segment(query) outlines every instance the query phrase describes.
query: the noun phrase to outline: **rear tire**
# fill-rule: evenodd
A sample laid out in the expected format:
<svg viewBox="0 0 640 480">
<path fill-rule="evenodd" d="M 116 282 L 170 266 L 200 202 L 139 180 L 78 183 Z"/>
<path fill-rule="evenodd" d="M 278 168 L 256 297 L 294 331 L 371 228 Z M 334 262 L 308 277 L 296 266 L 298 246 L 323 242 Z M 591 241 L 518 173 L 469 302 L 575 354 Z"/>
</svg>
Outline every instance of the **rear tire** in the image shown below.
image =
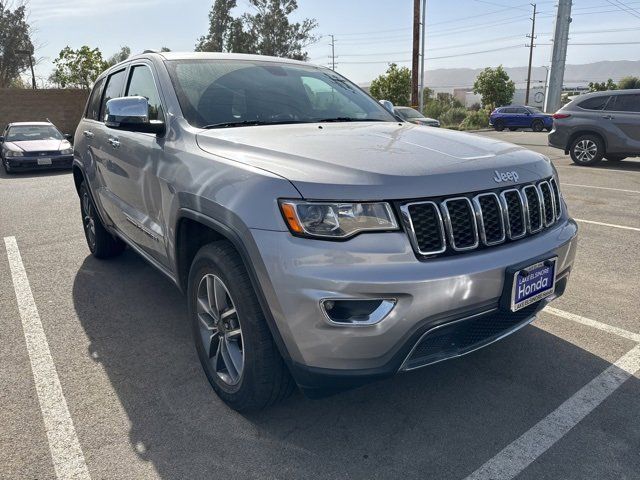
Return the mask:
<svg viewBox="0 0 640 480">
<path fill-rule="evenodd" d="M 504 122 L 505 121 L 500 120 L 496 120 L 494 123 L 494 129 L 499 132 L 504 130 L 505 127 Z"/>
<path fill-rule="evenodd" d="M 544 128 L 544 123 L 539 120 L 534 120 L 532 123 L 531 127 L 534 132 L 542 132 Z"/>
<path fill-rule="evenodd" d="M 124 250 L 126 245 L 123 241 L 113 236 L 105 228 L 97 214 L 93 200 L 84 181 L 83 181 L 79 188 L 80 202 L 84 231 L 88 246 L 93 256 L 100 259 L 107 259 L 121 254 Z"/>
<path fill-rule="evenodd" d="M 612 162 L 619 162 L 627 158 L 626 156 L 608 155 L 606 155 L 605 158 L 607 161 Z"/>
<path fill-rule="evenodd" d="M 586 166 L 591 166 L 597 164 L 602 160 L 604 153 L 604 147 L 603 142 L 600 137 L 594 135 L 586 134 L 578 137 L 573 141 L 570 147 L 570 154 L 572 159 L 577 165 Z"/>
<path fill-rule="evenodd" d="M 219 397 L 232 408 L 238 411 L 259 410 L 282 400 L 293 392 L 295 384 L 275 344 L 244 264 L 232 245 L 226 241 L 217 241 L 204 246 L 197 253 L 190 269 L 188 285 L 189 310 L 197 353 L 208 380 Z"/>
</svg>

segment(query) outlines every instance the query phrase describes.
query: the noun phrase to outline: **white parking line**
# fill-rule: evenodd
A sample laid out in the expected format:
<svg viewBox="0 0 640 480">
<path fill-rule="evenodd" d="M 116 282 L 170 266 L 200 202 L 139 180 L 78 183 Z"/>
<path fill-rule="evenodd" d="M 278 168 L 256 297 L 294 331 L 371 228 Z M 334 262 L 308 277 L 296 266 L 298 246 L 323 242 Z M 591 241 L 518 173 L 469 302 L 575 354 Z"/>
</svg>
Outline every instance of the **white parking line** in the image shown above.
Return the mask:
<svg viewBox="0 0 640 480">
<path fill-rule="evenodd" d="M 640 343 L 640 335 L 623 329 L 574 314 L 550 307 L 546 307 L 543 311 L 590 327 L 594 328 Z"/>
<path fill-rule="evenodd" d="M 36 389 L 56 475 L 59 480 L 66 479 L 80 480 L 91 479 L 75 430 L 61 386 L 35 302 L 21 257 L 15 237 L 5 237 L 4 239 L 17 302 Z"/>
<path fill-rule="evenodd" d="M 582 219 L 574 218 L 575 221 L 583 223 L 596 225 L 616 228 L 634 231 L 639 231 L 640 233 L 640 228 L 635 227 L 625 226 L 619 225 L 587 220 Z"/>
<path fill-rule="evenodd" d="M 576 393 L 546 417 L 470 475 L 465 480 L 509 480 L 515 477 L 565 435 L 608 397 L 629 378 L 640 370 L 640 344 L 631 350 Z"/>
<path fill-rule="evenodd" d="M 581 171 L 584 169 L 585 172 L 602 172 L 606 173 L 611 172 L 630 174 L 640 173 L 640 171 L 630 170 L 622 170 L 606 168 L 586 168 L 581 166 L 573 165 L 558 165 L 554 164 L 556 168 L 564 168 L 571 169 L 575 171 Z M 561 157 L 557 160 L 564 158 L 565 157 Z"/>
<path fill-rule="evenodd" d="M 631 193 L 640 194 L 640 191 L 635 190 L 621 189 L 608 187 L 604 187 L 587 185 L 576 184 L 561 182 L 561 187 L 566 186 L 586 188 L 606 190 L 622 192 L 627 193 Z"/>
</svg>

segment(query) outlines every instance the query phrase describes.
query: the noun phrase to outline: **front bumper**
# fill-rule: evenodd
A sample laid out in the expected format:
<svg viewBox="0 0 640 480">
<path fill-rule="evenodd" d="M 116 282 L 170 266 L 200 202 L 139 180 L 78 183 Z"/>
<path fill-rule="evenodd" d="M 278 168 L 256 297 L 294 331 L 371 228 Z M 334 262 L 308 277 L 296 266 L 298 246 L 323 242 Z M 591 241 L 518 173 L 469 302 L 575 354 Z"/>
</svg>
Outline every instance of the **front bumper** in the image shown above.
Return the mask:
<svg viewBox="0 0 640 480">
<path fill-rule="evenodd" d="M 285 232 L 252 230 L 255 242 L 266 267 L 259 279 L 277 327 L 289 354 L 292 373 L 300 385 L 307 388 L 324 387 L 340 388 L 394 374 L 404 365 L 411 350 L 427 330 L 453 321 L 499 311 L 506 269 L 541 256 L 557 256 L 557 296 L 562 294 L 575 256 L 577 227 L 572 220 L 563 217 L 556 226 L 524 240 L 462 255 L 418 261 L 404 232 L 360 235 L 346 242 L 328 242 L 294 237 Z M 396 306 L 384 320 L 372 326 L 337 326 L 329 322 L 320 307 L 321 300 L 329 298 L 369 299 L 381 297 L 398 299 Z M 538 302 L 528 317 L 519 319 L 516 323 L 528 322 L 546 302 Z M 479 343 L 491 341 L 490 335 Z M 448 356 L 468 353 L 463 351 Z"/>
<path fill-rule="evenodd" d="M 42 165 L 38 164 L 38 160 L 42 160 L 43 157 L 31 157 L 27 156 L 19 157 L 8 157 L 4 160 L 10 168 L 15 171 L 24 170 L 56 169 L 68 169 L 72 167 L 73 159 L 73 154 L 68 155 L 48 156 L 46 158 L 51 158 L 51 164 Z"/>
</svg>

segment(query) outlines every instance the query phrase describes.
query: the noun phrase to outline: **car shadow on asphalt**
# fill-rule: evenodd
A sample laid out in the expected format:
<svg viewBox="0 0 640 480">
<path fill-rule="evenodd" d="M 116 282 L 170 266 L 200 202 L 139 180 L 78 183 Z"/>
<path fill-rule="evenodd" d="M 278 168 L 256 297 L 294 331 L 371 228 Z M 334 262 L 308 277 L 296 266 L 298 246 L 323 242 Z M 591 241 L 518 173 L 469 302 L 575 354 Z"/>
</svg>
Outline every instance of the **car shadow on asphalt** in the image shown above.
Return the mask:
<svg viewBox="0 0 640 480">
<path fill-rule="evenodd" d="M 87 354 L 102 365 L 130 421 L 129 447 L 144 461 L 151 462 L 161 479 L 190 478 L 463 478 L 539 421 L 610 365 L 609 362 L 532 325 L 496 344 L 469 355 L 323 399 L 310 401 L 298 392 L 280 404 L 258 413 L 240 414 L 229 409 L 211 390 L 195 355 L 184 297 L 171 283 L 128 249 L 122 256 L 107 262 L 86 257 L 74 280 L 73 301 L 79 319 L 91 343 Z M 633 395 L 640 395 L 640 382 L 633 378 Z M 115 478 L 131 472 L 110 472 Z"/>
</svg>

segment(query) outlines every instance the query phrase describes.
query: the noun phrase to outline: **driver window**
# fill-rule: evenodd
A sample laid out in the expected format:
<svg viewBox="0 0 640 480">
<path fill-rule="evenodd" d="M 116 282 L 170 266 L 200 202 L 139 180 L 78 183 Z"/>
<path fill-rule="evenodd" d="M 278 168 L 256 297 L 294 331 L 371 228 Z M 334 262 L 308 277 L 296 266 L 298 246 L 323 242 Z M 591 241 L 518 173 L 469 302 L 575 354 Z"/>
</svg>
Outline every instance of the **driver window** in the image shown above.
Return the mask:
<svg viewBox="0 0 640 480">
<path fill-rule="evenodd" d="M 147 99 L 149 104 L 149 120 L 163 120 L 162 106 L 152 73 L 148 66 L 140 65 L 132 68 L 129 83 L 127 90 L 126 96 L 141 96 Z"/>
</svg>

